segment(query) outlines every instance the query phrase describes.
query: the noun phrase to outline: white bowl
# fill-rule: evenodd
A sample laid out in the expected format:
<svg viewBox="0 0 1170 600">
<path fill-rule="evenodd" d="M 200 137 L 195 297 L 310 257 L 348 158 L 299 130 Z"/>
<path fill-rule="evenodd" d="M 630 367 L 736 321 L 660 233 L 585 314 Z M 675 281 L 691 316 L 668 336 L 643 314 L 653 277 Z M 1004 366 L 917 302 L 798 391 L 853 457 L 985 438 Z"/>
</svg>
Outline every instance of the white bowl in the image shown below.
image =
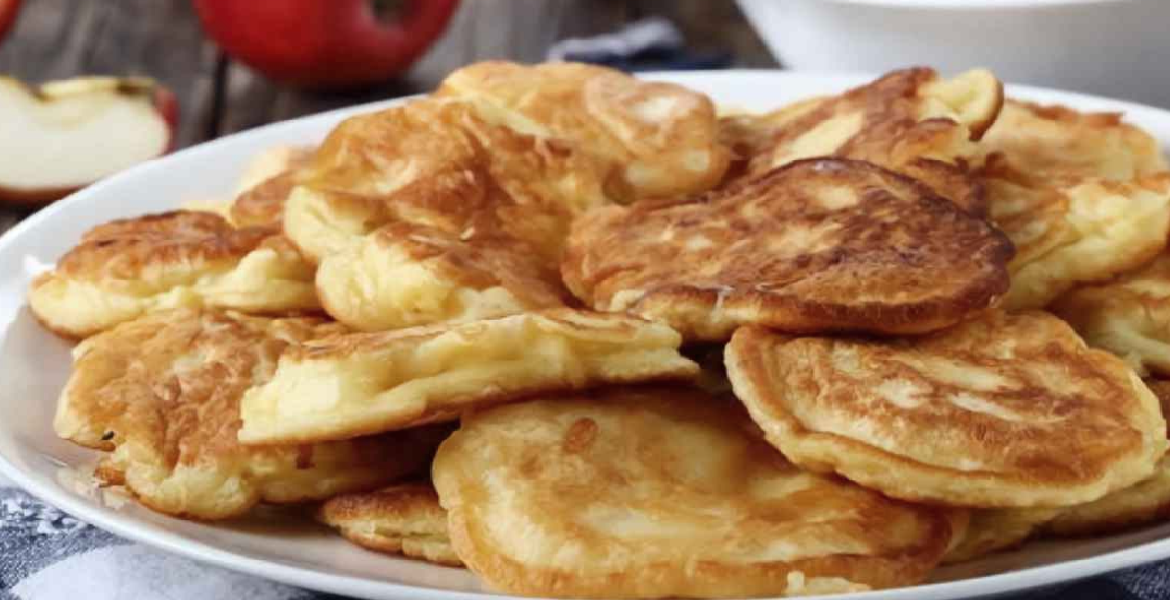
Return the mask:
<svg viewBox="0 0 1170 600">
<path fill-rule="evenodd" d="M 738 0 L 742 10 L 780 62 L 789 69 L 817 71 L 882 72 L 910 65 L 929 65 L 949 74 L 977 66 L 990 67 L 1005 81 L 1051 86 L 1129 99 L 1170 108 L 1170 0 Z"/>
</svg>

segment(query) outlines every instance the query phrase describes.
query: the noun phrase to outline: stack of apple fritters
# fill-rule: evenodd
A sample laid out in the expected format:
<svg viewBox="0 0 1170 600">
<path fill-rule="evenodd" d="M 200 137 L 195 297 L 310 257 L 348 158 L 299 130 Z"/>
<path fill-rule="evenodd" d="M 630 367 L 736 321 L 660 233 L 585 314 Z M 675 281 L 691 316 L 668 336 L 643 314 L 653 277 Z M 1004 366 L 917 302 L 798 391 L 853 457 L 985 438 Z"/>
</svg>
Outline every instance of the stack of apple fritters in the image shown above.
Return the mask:
<svg viewBox="0 0 1170 600">
<path fill-rule="evenodd" d="M 918 584 L 937 566 L 1020 544 L 1030 536 L 1107 532 L 1170 514 L 1167 427 L 1159 399 L 1169 397 L 1170 325 L 1170 265 L 1162 256 L 1170 226 L 1170 171 L 1153 138 L 1118 117 L 1004 100 L 1000 83 L 985 70 L 945 79 L 926 67 L 898 71 L 836 96 L 809 99 L 767 114 L 719 117 L 709 98 L 674 84 L 643 82 L 604 68 L 574 64 L 520 65 L 489 61 L 455 71 L 432 96 L 344 121 L 315 149 L 286 149 L 261 159 L 233 205 L 120 220 L 95 228 L 29 291 L 32 311 L 53 332 L 82 340 L 53 425 L 62 437 L 107 452 L 96 473 L 106 484 L 123 484 L 151 509 L 193 519 L 241 516 L 258 503 L 321 501 L 317 517 L 363 547 L 471 569 L 492 589 L 538 596 L 627 598 L 734 597 L 827 593 Z"/>
</svg>

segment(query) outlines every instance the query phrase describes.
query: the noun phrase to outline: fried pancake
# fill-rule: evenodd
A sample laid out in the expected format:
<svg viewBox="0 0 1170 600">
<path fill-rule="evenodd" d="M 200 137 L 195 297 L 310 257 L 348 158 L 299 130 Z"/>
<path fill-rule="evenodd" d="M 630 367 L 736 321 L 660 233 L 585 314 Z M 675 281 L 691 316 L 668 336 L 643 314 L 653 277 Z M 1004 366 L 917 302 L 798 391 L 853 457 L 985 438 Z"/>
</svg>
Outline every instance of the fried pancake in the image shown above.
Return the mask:
<svg viewBox="0 0 1170 600">
<path fill-rule="evenodd" d="M 569 222 L 574 215 L 609 201 L 602 188 L 605 174 L 602 164 L 558 141 L 521 134 L 506 127 L 492 125 L 479 118 L 466 102 L 428 99 L 348 119 L 332 131 L 318 151 L 302 184 L 293 190 L 286 205 L 284 231 L 313 260 L 318 261 L 356 245 L 368 234 L 394 220 L 445 229 L 458 236 L 475 224 L 480 235 L 488 234 L 480 228 L 492 225 L 491 234 L 504 234 L 527 242 L 548 255 L 558 256 Z M 464 201 L 460 194 L 472 194 L 475 201 Z M 459 180 L 473 178 L 472 186 Z"/>
<path fill-rule="evenodd" d="M 953 535 L 950 511 L 899 502 L 841 480 L 800 471 L 764 443 L 733 401 L 692 388 L 655 387 L 603 389 L 589 396 L 551 397 L 465 414 L 461 428 L 440 447 L 431 472 L 443 507 L 448 510 L 451 544 L 464 563 L 494 589 L 507 593 L 548 597 L 599 598 L 746 597 L 779 595 L 809 586 L 822 592 L 855 590 L 858 584 L 880 588 L 918 583 L 939 560 Z"/>
<path fill-rule="evenodd" d="M 60 259 L 55 270 L 33 280 L 29 295 L 30 309 L 45 326 L 59 334 L 79 339 L 148 313 L 183 307 L 212 307 L 252 313 L 277 315 L 320 308 L 313 285 L 314 270 L 285 239 L 264 228 L 233 229 L 222 217 L 208 212 L 177 211 L 109 222 L 87 232 L 79 244 Z"/>
<path fill-rule="evenodd" d="M 1029 174 L 1069 175 L 1127 181 L 1169 170 L 1156 139 L 1140 129 L 1124 122 L 1119 113 L 1081 113 L 1062 106 L 1044 106 L 1016 100 L 1007 100 L 999 117 L 980 144 L 981 151 L 988 154 L 996 153 L 1005 155 L 1018 170 Z"/>
<path fill-rule="evenodd" d="M 1167 447 L 1166 428 L 1156 397 L 1121 360 L 1103 351 L 1088 348 L 1066 323 L 1044 312 L 1012 314 L 990 312 L 949 329 L 919 338 L 885 341 L 869 339 L 789 337 L 756 326 L 738 330 L 727 348 L 726 362 L 734 390 L 774 445 L 797 464 L 821 472 L 834 472 L 896 498 L 982 508 L 1057 507 L 1089 502 L 1148 478 Z"/>
<path fill-rule="evenodd" d="M 870 83 L 832 97 L 805 100 L 766 115 L 729 117 L 722 121 L 723 137 L 738 157 L 747 161 L 746 172 L 751 177 L 800 159 L 831 156 L 865 160 L 915 178 L 971 214 L 983 216 L 987 205 L 980 185 L 966 170 L 965 161 L 976 155 L 976 141 L 996 119 L 1003 101 L 1002 85 L 988 70 L 974 70 L 948 80 L 940 79 L 932 69 L 921 67 L 894 71 Z"/>
<path fill-rule="evenodd" d="M 1070 508 L 1062 512 L 1045 527 L 1048 532 L 1058 535 L 1108 534 L 1155 521 L 1162 521 L 1170 517 L 1170 457 L 1164 456 L 1159 462 L 1152 476 L 1136 485 L 1114 492 L 1096 501 Z"/>
<path fill-rule="evenodd" d="M 329 315 L 358 330 L 375 331 L 445 322 L 459 322 L 504 316 L 565 305 L 572 297 L 562 285 L 558 268 L 561 243 L 567 234 L 568 219 L 560 212 L 541 212 L 514 200 L 484 171 L 465 171 L 448 176 L 438 176 L 411 184 L 397 194 L 400 207 L 424 205 L 435 209 L 434 216 L 411 214 L 384 218 L 390 223 L 362 238 L 360 242 L 323 259 L 316 277 L 319 298 Z M 552 241 L 543 245 L 528 240 Z"/>
<path fill-rule="evenodd" d="M 1061 297 L 1052 306 L 1053 311 L 1072 325 L 1089 344 L 1109 351 L 1123 358 L 1140 374 L 1153 373 L 1163 376 L 1170 376 L 1170 254 L 1163 253 L 1151 263 L 1106 283 L 1081 287 Z"/>
<path fill-rule="evenodd" d="M 230 219 L 236 227 L 258 226 L 280 228 L 283 221 L 284 205 L 292 189 L 299 180 L 300 171 L 309 166 L 315 149 L 308 147 L 280 146 L 268 150 L 256 157 L 247 168 L 239 184 L 237 195 L 230 208 Z"/>
<path fill-rule="evenodd" d="M 699 367 L 679 354 L 680 336 L 665 325 L 623 315 L 604 315 L 566 309 L 553 310 L 454 325 L 421 327 L 387 332 L 354 334 L 305 343 L 284 353 L 273 381 L 249 391 L 242 401 L 243 425 L 239 439 L 246 443 L 298 442 L 339 439 L 456 419 L 468 409 L 514 401 L 542 393 L 574 390 L 606 384 L 695 378 Z"/>
<path fill-rule="evenodd" d="M 478 235 L 460 236 L 436 228 L 399 222 L 388 225 L 366 237 L 360 245 L 326 258 L 319 267 L 316 280 L 318 295 L 326 311 L 336 319 L 358 330 L 377 331 L 444 322 L 462 322 L 501 317 L 565 305 L 571 298 L 561 283 L 559 272 L 525 243 L 512 239 Z"/>
<path fill-rule="evenodd" d="M 1010 264 L 1012 285 L 1004 300 L 1005 307 L 1013 311 L 1044 307 L 1078 285 L 1104 281 L 1114 276 L 1139 267 L 1156 257 L 1164 248 L 1170 228 L 1170 172 L 1124 181 L 1044 173 L 1026 174 L 1014 166 L 1010 158 L 998 154 L 990 157 L 984 173 L 992 220 L 1015 244 L 1018 252 Z"/>
<path fill-rule="evenodd" d="M 1061 508 L 1004 508 L 1000 509 L 986 509 L 970 511 L 970 521 L 964 536 L 943 558 L 943 562 L 948 564 L 968 561 L 990 554 L 1011 549 L 1021 545 L 1061 512 Z"/>
<path fill-rule="evenodd" d="M 348 540 L 367 549 L 386 553 L 397 554 L 451 566 L 463 566 L 451 547 L 447 529 L 447 514 L 439 504 L 438 497 L 431 483 L 404 483 L 373 492 L 340 495 L 327 501 L 318 509 L 317 518 L 324 523 L 337 529 Z"/>
<path fill-rule="evenodd" d="M 703 192 L 717 184 L 728 166 L 729 151 L 720 143 L 714 106 L 706 96 L 672 83 L 641 81 L 614 69 L 577 63 L 552 63 L 528 66 L 502 61 L 487 61 L 467 66 L 448 75 L 435 94 L 442 97 L 455 97 L 471 101 L 482 118 L 526 134 L 565 141 L 610 165 L 615 175 L 608 178 L 608 191 L 626 201 L 650 197 L 674 196 Z"/>
<path fill-rule="evenodd" d="M 278 357 L 288 348 L 316 336 L 338 333 L 339 326 L 309 319 L 272 320 L 235 314 L 183 309 L 141 317 L 85 340 L 74 352 L 74 371 L 61 395 L 53 427 L 59 436 L 85 446 L 110 451 L 98 474 L 111 483 L 123 483 L 148 507 L 167 514 L 204 519 L 224 519 L 243 514 L 260 501 L 282 503 L 321 499 L 345 492 L 372 489 L 424 468 L 445 431 L 423 430 L 324 444 L 246 447 L 235 440 L 240 424 L 239 401 L 246 389 L 266 381 L 275 371 Z"/>
<path fill-rule="evenodd" d="M 574 223 L 561 273 L 569 289 L 589 306 L 602 311 L 630 311 L 649 318 L 664 320 L 690 340 L 726 340 L 738 326 L 755 323 L 791 332 L 859 331 L 895 334 L 925 332 L 943 328 L 990 304 L 1009 287 L 1005 266 L 1013 251 L 1008 239 L 978 218 L 971 217 L 910 179 L 865 162 L 839 159 L 802 160 L 720 191 L 680 201 L 645 202 L 629 207 L 610 206 L 593 211 Z"/>
</svg>

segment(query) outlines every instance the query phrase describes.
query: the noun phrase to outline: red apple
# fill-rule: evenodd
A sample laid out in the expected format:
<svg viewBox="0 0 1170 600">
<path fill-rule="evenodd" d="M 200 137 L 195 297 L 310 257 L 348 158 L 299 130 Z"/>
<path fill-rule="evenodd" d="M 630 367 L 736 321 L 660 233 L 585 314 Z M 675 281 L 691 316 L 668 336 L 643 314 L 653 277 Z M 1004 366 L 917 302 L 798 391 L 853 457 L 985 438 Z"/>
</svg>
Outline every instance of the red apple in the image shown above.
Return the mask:
<svg viewBox="0 0 1170 600">
<path fill-rule="evenodd" d="M 0 0 L 0 41 L 2 41 L 15 22 L 18 13 L 21 6 L 21 0 Z"/>
<path fill-rule="evenodd" d="M 6 157 L 0 163 L 0 203 L 30 205 L 52 201 L 118 171 L 166 153 L 172 147 L 178 112 L 177 102 L 172 93 L 148 79 L 132 78 L 88 77 L 50 82 L 37 87 L 31 87 L 15 79 L 0 76 L 0 156 Z"/>
<path fill-rule="evenodd" d="M 233 58 L 276 80 L 313 88 L 353 87 L 386 80 L 407 70 L 443 31 L 459 0 L 286 0 L 193 0 L 205 31 Z M 379 13 L 392 5 L 401 9 L 395 20 L 380 20 Z"/>
</svg>

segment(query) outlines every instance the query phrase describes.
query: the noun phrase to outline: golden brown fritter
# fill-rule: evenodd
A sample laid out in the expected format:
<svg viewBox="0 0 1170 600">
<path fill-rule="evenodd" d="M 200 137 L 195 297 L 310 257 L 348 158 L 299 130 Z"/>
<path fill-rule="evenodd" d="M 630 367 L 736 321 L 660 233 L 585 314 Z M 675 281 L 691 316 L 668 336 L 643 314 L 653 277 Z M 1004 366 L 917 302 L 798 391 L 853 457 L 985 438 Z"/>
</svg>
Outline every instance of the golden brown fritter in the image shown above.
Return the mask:
<svg viewBox="0 0 1170 600">
<path fill-rule="evenodd" d="M 560 141 L 530 136 L 483 121 L 467 103 L 453 100 L 424 99 L 378 112 L 349 118 L 334 129 L 322 145 L 303 184 L 294 190 L 286 207 L 284 231 L 308 256 L 317 261 L 359 243 L 363 236 L 394 220 L 441 228 L 460 235 L 474 225 L 493 224 L 491 233 L 504 233 L 527 242 L 555 257 L 572 216 L 609 201 L 602 190 L 603 166 Z"/>
<path fill-rule="evenodd" d="M 461 428 L 441 446 L 431 470 L 442 506 L 448 510 L 451 541 L 458 556 L 493 589 L 508 593 L 548 597 L 601 598 L 744 597 L 839 592 L 919 583 L 941 557 L 953 535 L 952 511 L 897 502 L 839 479 L 819 476 L 795 468 L 760 439 L 738 405 L 692 387 L 609 388 L 587 396 L 544 396 L 536 400 L 474 412 L 464 417 Z"/>
<path fill-rule="evenodd" d="M 310 319 L 262 319 L 235 314 L 183 309 L 141 317 L 88 339 L 75 349 L 74 371 L 61 395 L 53 427 L 60 436 L 85 446 L 111 451 L 97 473 L 110 483 L 123 483 L 149 508 L 172 515 L 204 519 L 221 519 L 241 515 L 260 502 L 285 503 L 321 499 L 343 492 L 372 489 L 424 468 L 445 431 L 423 430 L 335 443 L 246 447 L 235 439 L 240 425 L 239 400 L 246 390 L 271 378 L 282 351 L 315 337 L 338 334 L 339 326 Z"/>
<path fill-rule="evenodd" d="M 1017 254 L 1010 264 L 1012 283 L 1003 305 L 1010 310 L 1043 308 L 1079 285 L 1100 282 L 1143 265 L 1156 257 L 1165 247 L 1170 228 L 1170 172 L 1131 181 L 1118 181 L 1043 174 L 1026 175 L 1012 167 L 1001 155 L 994 155 L 984 169 L 993 222 L 1015 243 Z"/>
<path fill-rule="evenodd" d="M 345 538 L 362 547 L 384 553 L 397 554 L 450 566 L 463 566 L 451 547 L 447 529 L 447 516 L 432 485 L 428 481 L 399 484 L 373 492 L 346 494 L 327 500 L 317 512 L 317 519 L 337 529 Z"/>
<path fill-rule="evenodd" d="M 827 156 L 865 160 L 915 178 L 972 215 L 986 215 L 986 202 L 978 181 L 968 173 L 966 161 L 976 155 L 976 141 L 996 119 L 1003 101 L 1002 85 L 991 73 L 978 69 L 948 80 L 941 79 L 932 69 L 920 67 L 894 71 L 870 83 L 835 96 L 805 100 L 764 115 L 726 117 L 721 124 L 724 139 L 746 165 L 741 168 L 751 177 L 800 159 Z"/>
<path fill-rule="evenodd" d="M 1164 253 L 1147 265 L 1102 284 L 1084 286 L 1064 295 L 1053 304 L 1052 311 L 1071 324 L 1089 344 L 1109 351 L 1123 358 L 1141 374 L 1154 373 L 1160 376 L 1170 376 L 1170 254 Z"/>
<path fill-rule="evenodd" d="M 1012 99 L 1006 101 L 999 117 L 980 144 L 980 151 L 985 154 L 1004 154 L 1019 171 L 1032 174 L 1068 175 L 1128 181 L 1170 169 L 1156 139 L 1139 128 L 1124 122 L 1119 113 L 1083 113 L 1058 105 L 1046 106 Z"/>
<path fill-rule="evenodd" d="M 326 311 L 336 319 L 358 330 L 377 331 L 442 322 L 461 322 L 495 318 L 536 310 L 564 306 L 572 299 L 561 283 L 559 271 L 530 246 L 513 238 L 493 238 L 491 233 L 461 236 L 442 229 L 402 222 L 387 225 L 367 236 L 360 245 L 326 258 L 320 265 L 316 280 L 318 295 Z"/>
<path fill-rule="evenodd" d="M 567 286 L 578 298 L 599 311 L 627 311 L 668 322 L 688 339 L 726 340 L 739 325 L 755 323 L 791 332 L 863 331 L 877 333 L 921 333 L 946 327 L 989 305 L 1008 288 L 1006 265 L 1013 247 L 1002 234 L 905 177 L 864 162 L 839 159 L 803 160 L 713 193 L 686 200 L 607 207 L 592 212 L 575 223 L 561 271 Z"/>
<path fill-rule="evenodd" d="M 465 410 L 519 400 L 538 394 L 582 389 L 608 384 L 668 380 L 692 380 L 698 375 L 698 366 L 678 353 L 682 338 L 668 326 L 626 315 L 600 314 L 566 308 L 460 324 L 427 326 L 386 332 L 354 334 L 309 342 L 286 352 L 272 381 L 247 392 L 242 402 L 243 427 L 239 438 L 246 443 L 282 443 L 333 440 L 457 419 Z"/>
<path fill-rule="evenodd" d="M 435 95 L 459 98 L 470 102 L 482 118 L 525 134 L 562 141 L 608 165 L 607 192 L 619 199 L 630 201 L 641 198 L 683 195 L 707 191 L 719 181 L 728 165 L 728 150 L 720 143 L 714 107 L 706 96 L 672 83 L 642 81 L 610 68 L 576 63 L 552 63 L 529 66 L 502 61 L 486 61 L 467 66 L 448 75 Z"/>
<path fill-rule="evenodd" d="M 144 314 L 184 307 L 214 307 L 256 314 L 278 315 L 319 309 L 313 285 L 314 270 L 286 240 L 267 227 L 235 229 L 220 216 L 213 213 L 183 210 L 114 221 L 94 228 L 85 234 L 79 244 L 60 259 L 55 270 L 34 279 L 29 295 L 30 309 L 45 326 L 62 335 L 82 338 Z"/>
<path fill-rule="evenodd" d="M 315 149 L 306 147 L 277 147 L 266 152 L 255 160 L 241 182 L 240 190 L 233 202 L 230 211 L 230 219 L 236 227 L 262 226 L 279 229 L 283 221 L 284 206 L 293 187 L 299 182 L 302 170 L 310 166 Z"/>
<path fill-rule="evenodd" d="M 990 554 L 1015 548 L 1023 544 L 1063 510 L 1059 508 L 1002 508 L 998 509 L 979 509 L 970 511 L 970 521 L 968 527 L 961 540 L 948 551 L 943 559 L 943 563 L 948 564 L 968 561 Z"/>
<path fill-rule="evenodd" d="M 1153 138 L 1120 120 L 1119 115 L 1078 113 L 1062 107 L 1046 107 L 1014 102 L 1006 106 L 1003 119 L 992 128 L 980 146 L 988 156 L 980 174 L 984 181 L 993 222 L 1011 238 L 1019 251 L 1010 265 L 1012 285 L 1003 305 L 1012 311 L 1046 307 L 1063 294 L 1081 285 L 1104 281 L 1149 262 L 1164 249 L 1170 228 L 1170 173 Z"/>
<path fill-rule="evenodd" d="M 1152 476 L 1132 486 L 1109 494 L 1093 502 L 1072 507 L 1062 512 L 1044 528 L 1050 533 L 1066 536 L 1110 534 L 1153 522 L 1160 522 L 1170 518 L 1170 457 L 1164 456 L 1159 462 Z"/>
<path fill-rule="evenodd" d="M 816 471 L 835 472 L 895 498 L 983 508 L 1068 506 L 1092 501 L 1148 478 L 1167 447 L 1166 428 L 1156 397 L 1122 361 L 1102 351 L 1088 348 L 1068 325 L 1047 313 L 1033 312 L 1012 315 L 993 311 L 944 331 L 917 338 L 885 341 L 850 338 L 789 337 L 754 326 L 737 331 L 726 351 L 728 373 L 736 393 L 775 446 L 796 463 Z"/>
</svg>

